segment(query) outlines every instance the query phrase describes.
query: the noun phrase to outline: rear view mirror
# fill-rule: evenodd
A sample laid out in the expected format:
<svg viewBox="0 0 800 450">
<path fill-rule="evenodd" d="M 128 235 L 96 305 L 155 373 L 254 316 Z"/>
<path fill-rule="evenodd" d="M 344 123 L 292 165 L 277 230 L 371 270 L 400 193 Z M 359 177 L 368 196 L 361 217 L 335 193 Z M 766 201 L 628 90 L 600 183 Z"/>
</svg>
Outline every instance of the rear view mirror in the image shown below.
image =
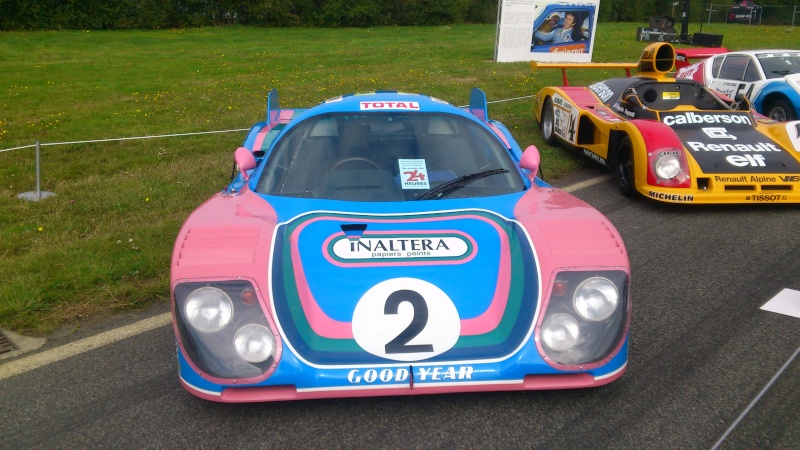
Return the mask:
<svg viewBox="0 0 800 450">
<path fill-rule="evenodd" d="M 523 153 L 520 163 L 521 167 L 530 171 L 528 176 L 530 180 L 534 179 L 539 171 L 540 165 L 540 154 L 537 147 L 533 145 L 527 147 Z"/>
<path fill-rule="evenodd" d="M 641 108 L 643 105 L 641 101 L 641 100 L 636 93 L 629 93 L 624 96 L 623 99 L 624 102 L 635 107 L 637 107 Z"/>
<path fill-rule="evenodd" d="M 234 156 L 235 162 L 242 176 L 245 181 L 249 180 L 249 176 L 250 176 L 248 172 L 256 167 L 256 161 L 254 156 L 252 152 L 248 149 L 244 147 L 239 147 L 235 152 Z"/>
</svg>

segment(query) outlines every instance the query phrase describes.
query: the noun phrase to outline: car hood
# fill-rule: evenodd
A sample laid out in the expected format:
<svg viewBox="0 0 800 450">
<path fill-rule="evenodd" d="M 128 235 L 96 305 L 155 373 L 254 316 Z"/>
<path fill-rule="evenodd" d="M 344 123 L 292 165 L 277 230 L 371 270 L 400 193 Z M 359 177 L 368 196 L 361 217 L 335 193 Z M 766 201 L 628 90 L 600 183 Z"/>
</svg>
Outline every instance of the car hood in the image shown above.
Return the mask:
<svg viewBox="0 0 800 450">
<path fill-rule="evenodd" d="M 790 152 L 768 136 L 758 131 L 754 125 L 754 120 L 748 112 L 681 111 L 660 114 L 660 120 L 672 128 L 683 143 L 687 154 L 692 157 L 706 174 L 727 174 L 796 173 L 800 171 L 800 165 L 795 152 Z"/>
<path fill-rule="evenodd" d="M 277 224 L 274 232 L 270 266 L 270 302 L 286 344 L 300 358 L 313 365 L 324 366 L 420 361 L 433 362 L 507 357 L 520 347 L 530 333 L 540 297 L 540 273 L 535 250 L 523 227 L 516 221 L 486 210 L 462 209 L 450 211 L 397 214 L 338 213 L 319 211 L 306 213 Z"/>
</svg>

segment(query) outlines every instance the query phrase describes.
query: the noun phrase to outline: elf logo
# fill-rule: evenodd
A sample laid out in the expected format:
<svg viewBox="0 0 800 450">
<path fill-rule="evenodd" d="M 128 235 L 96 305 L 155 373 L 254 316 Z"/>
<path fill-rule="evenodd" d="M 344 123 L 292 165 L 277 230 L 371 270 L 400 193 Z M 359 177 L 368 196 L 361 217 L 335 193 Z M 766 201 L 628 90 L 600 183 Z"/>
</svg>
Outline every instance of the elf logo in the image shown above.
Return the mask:
<svg viewBox="0 0 800 450">
<path fill-rule="evenodd" d="M 779 176 L 780 179 L 785 182 L 800 182 L 800 175 L 791 175 L 787 176 Z"/>
<path fill-rule="evenodd" d="M 749 166 L 754 167 L 762 167 L 766 166 L 765 161 L 765 156 L 757 154 L 756 155 L 747 154 L 743 155 L 730 155 L 725 158 L 731 164 L 737 167 L 745 167 Z"/>
</svg>

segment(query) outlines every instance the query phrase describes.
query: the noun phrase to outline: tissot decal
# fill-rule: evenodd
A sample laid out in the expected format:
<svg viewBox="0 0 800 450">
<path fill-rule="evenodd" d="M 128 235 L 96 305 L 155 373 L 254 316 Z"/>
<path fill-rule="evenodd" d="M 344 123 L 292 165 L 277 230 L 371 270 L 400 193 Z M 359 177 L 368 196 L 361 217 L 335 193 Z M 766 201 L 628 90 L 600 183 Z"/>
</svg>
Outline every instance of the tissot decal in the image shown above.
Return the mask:
<svg viewBox="0 0 800 450">
<path fill-rule="evenodd" d="M 747 201 L 760 202 L 774 202 L 787 201 L 787 195 L 769 194 L 758 194 L 756 195 L 748 195 L 746 198 Z"/>
</svg>

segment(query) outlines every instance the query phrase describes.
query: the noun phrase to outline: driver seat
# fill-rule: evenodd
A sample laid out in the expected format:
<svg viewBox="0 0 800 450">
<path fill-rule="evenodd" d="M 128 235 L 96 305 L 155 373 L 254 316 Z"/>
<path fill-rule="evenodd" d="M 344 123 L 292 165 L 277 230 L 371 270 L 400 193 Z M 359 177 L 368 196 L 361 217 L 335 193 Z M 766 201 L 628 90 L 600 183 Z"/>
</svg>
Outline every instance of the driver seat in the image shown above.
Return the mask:
<svg viewBox="0 0 800 450">
<path fill-rule="evenodd" d="M 337 126 L 338 130 L 339 160 L 354 157 L 363 157 L 369 159 L 371 151 L 369 142 L 370 128 L 368 124 L 363 124 L 357 119 L 346 119 L 340 121 Z"/>
</svg>

